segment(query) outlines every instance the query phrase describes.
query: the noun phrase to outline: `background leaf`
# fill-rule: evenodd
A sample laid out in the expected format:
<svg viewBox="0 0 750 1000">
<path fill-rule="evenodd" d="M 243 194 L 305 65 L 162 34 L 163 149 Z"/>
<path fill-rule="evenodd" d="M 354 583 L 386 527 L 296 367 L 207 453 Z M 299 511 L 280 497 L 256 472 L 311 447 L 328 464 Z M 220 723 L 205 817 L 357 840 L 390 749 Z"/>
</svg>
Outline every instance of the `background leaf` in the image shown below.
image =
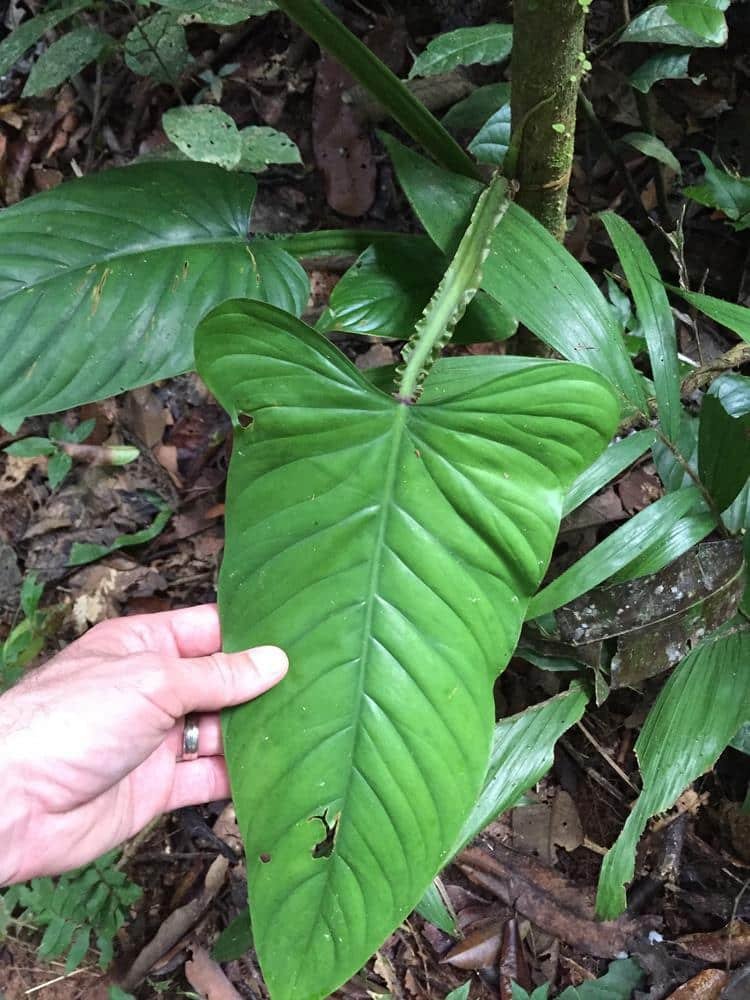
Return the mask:
<svg viewBox="0 0 750 1000">
<path fill-rule="evenodd" d="M 726 301 L 707 294 L 687 291 L 676 286 L 666 285 L 669 290 L 682 298 L 698 310 L 739 335 L 744 340 L 750 342 L 750 308 Z"/>
<path fill-rule="evenodd" d="M 705 18 L 699 19 L 689 8 L 703 5 L 656 3 L 632 19 L 620 38 L 620 42 L 634 43 L 639 42 L 680 46 L 692 48 L 719 46 L 725 43 L 727 38 L 727 30 L 723 14 L 715 11 L 710 16 L 712 24 Z M 681 20 L 676 20 L 675 13 Z"/>
<path fill-rule="evenodd" d="M 242 142 L 239 131 L 233 119 L 218 107 L 212 105 L 177 106 L 165 112 L 162 118 L 162 125 L 167 136 L 174 145 L 191 160 L 217 164 L 231 170 L 240 163 L 242 151 Z"/>
<path fill-rule="evenodd" d="M 498 83 L 479 87 L 467 97 L 453 105 L 447 113 L 443 116 L 442 121 L 447 128 L 455 130 L 464 129 L 479 129 L 494 112 L 510 100 L 510 83 Z"/>
<path fill-rule="evenodd" d="M 661 162 L 680 176 L 681 168 L 679 161 L 662 140 L 651 134 L 637 131 L 628 133 L 622 136 L 620 141 Z"/>
<path fill-rule="evenodd" d="M 264 643 L 282 640 L 296 668 L 275 691 L 224 716 L 225 750 L 246 849 L 256 947 L 270 988 L 277 998 L 326 996 L 359 967 L 420 898 L 450 851 L 485 776 L 492 732 L 492 681 L 515 647 L 526 602 L 550 555 L 565 487 L 604 445 L 618 416 L 606 383 L 588 369 L 558 363 L 499 358 L 460 358 L 456 378 L 443 378 L 436 365 L 419 405 L 405 406 L 380 393 L 325 339 L 276 309 L 237 301 L 218 308 L 200 326 L 195 340 L 201 374 L 236 422 L 241 412 L 253 415 L 252 427 L 236 429 L 227 498 L 227 547 L 219 590 L 225 648 L 246 648 L 262 634 Z M 271 791 L 282 783 L 286 794 L 268 810 Z"/>
<path fill-rule="evenodd" d="M 187 64 L 189 55 L 184 28 L 178 23 L 175 16 L 167 10 L 160 10 L 151 16 L 138 22 L 127 35 L 124 45 L 124 57 L 126 65 L 136 74 L 150 77 L 159 82 L 169 83 L 177 79 Z"/>
<path fill-rule="evenodd" d="M 458 66 L 478 64 L 487 65 L 500 62 L 507 58 L 511 52 L 513 31 L 512 25 L 492 23 L 478 27 L 466 27 L 442 34 L 433 39 L 415 61 L 409 73 L 409 78 L 431 76 L 448 72 Z"/>
<path fill-rule="evenodd" d="M 684 187 L 684 194 L 702 204 L 720 209 L 735 223 L 734 228 L 740 230 L 750 226 L 750 178 L 738 177 L 716 167 L 703 152 L 697 151 L 705 170 L 704 180 L 701 184 Z"/>
<path fill-rule="evenodd" d="M 37 96 L 59 85 L 68 78 L 78 73 L 99 56 L 104 49 L 112 40 L 108 35 L 92 27 L 81 27 L 68 32 L 47 48 L 37 60 L 34 65 L 22 92 L 23 97 Z"/>
<path fill-rule="evenodd" d="M 178 14 L 191 15 L 190 19 L 212 24 L 231 25 L 242 22 L 254 16 L 261 16 L 275 9 L 277 5 L 271 0 L 153 0 L 157 5 L 171 10 Z"/>
<path fill-rule="evenodd" d="M 502 166 L 510 144 L 511 128 L 511 107 L 509 101 L 498 109 L 485 123 L 469 145 L 469 151 L 473 153 L 479 162 L 497 166 Z"/>
<path fill-rule="evenodd" d="M 736 626 L 728 626 L 692 651 L 676 669 L 660 693 L 636 742 L 636 749 L 643 781 L 643 789 L 628 817 L 624 828 L 604 860 L 600 877 L 597 899 L 597 911 L 602 919 L 614 919 L 626 908 L 625 886 L 633 876 L 637 842 L 649 818 L 670 808 L 685 788 L 713 764 L 743 723 L 750 717 L 750 630 Z"/>
<path fill-rule="evenodd" d="M 142 530 L 128 534 L 119 535 L 110 545 L 74 542 L 71 549 L 67 565 L 72 566 L 84 565 L 95 561 L 123 548 L 144 544 L 152 540 L 162 532 L 172 515 L 172 511 L 163 499 L 156 494 L 146 492 L 145 497 L 156 507 L 157 513 L 152 523 Z"/>
<path fill-rule="evenodd" d="M 261 172 L 272 164 L 301 164 L 302 160 L 299 149 L 289 136 L 275 129 L 265 126 L 250 126 L 240 131 L 241 147 L 241 154 L 239 169 L 254 172 Z"/>
<path fill-rule="evenodd" d="M 750 412 L 740 416 L 731 416 L 717 396 L 708 393 L 703 400 L 700 413 L 698 447 L 698 468 L 700 478 L 711 494 L 719 511 L 723 511 L 731 504 L 750 477 Z"/>
<path fill-rule="evenodd" d="M 62 410 L 188 370 L 193 366 L 192 335 L 199 318 L 217 303 L 235 294 L 262 298 L 293 312 L 301 312 L 308 296 L 308 280 L 300 265 L 270 240 L 248 241 L 247 232 L 256 183 L 249 175 L 230 175 L 214 166 L 173 162 L 121 168 L 69 183 L 4 210 L 0 215 L 0 412 L 0 422 L 11 427 L 28 415 Z M 35 379 L 25 377 L 33 368 Z"/>
<path fill-rule="evenodd" d="M 692 76 L 689 72 L 689 60 L 692 53 L 691 49 L 686 50 L 675 48 L 658 53 L 650 58 L 631 74 L 630 83 L 636 89 L 647 94 L 655 83 L 665 79 L 690 79 L 696 84 L 702 83 L 705 78 L 703 74 Z"/>
<path fill-rule="evenodd" d="M 652 429 L 646 429 L 632 434 L 609 446 L 590 467 L 581 474 L 572 485 L 565 498 L 563 506 L 563 516 L 565 517 L 636 461 L 655 443 L 656 435 Z"/>
<path fill-rule="evenodd" d="M 0 42 L 0 76 L 5 75 L 30 47 L 48 31 L 74 14 L 90 6 L 90 0 L 71 0 L 71 2 L 61 4 L 58 8 L 37 15 L 24 21 Z"/>
</svg>

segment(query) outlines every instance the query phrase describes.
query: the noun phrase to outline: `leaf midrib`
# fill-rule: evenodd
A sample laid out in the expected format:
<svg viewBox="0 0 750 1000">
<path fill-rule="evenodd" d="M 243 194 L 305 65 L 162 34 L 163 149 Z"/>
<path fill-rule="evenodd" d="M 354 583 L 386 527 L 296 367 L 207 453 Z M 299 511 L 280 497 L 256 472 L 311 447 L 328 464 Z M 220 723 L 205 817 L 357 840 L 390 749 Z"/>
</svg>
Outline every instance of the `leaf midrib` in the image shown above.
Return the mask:
<svg viewBox="0 0 750 1000">
<path fill-rule="evenodd" d="M 224 244 L 250 247 L 254 241 L 248 238 L 236 235 L 232 237 L 224 237 L 213 239 L 207 239 L 186 243 L 159 243 L 137 251 L 131 250 L 124 252 L 104 255 L 88 263 L 73 267 L 62 268 L 54 273 L 28 284 L 20 285 L 6 294 L 0 294 L 0 302 L 11 298 L 16 295 L 29 290 L 33 290 L 60 279 L 87 272 L 100 265 L 142 256 L 149 253 L 169 250 L 184 249 L 188 252 L 206 247 Z"/>
<path fill-rule="evenodd" d="M 350 759 L 352 763 L 349 768 L 345 786 L 340 798 L 339 824 L 344 817 L 352 783 L 355 759 L 361 731 L 360 723 L 364 698 L 369 646 L 371 642 L 371 630 L 382 564 L 381 553 L 384 546 L 388 520 L 393 504 L 398 467 L 398 461 L 406 431 L 410 407 L 404 404 L 396 404 L 390 450 L 384 476 L 376 533 L 369 570 L 367 597 L 359 657 L 360 666 L 354 715 L 351 725 L 353 735 Z M 326 867 L 325 878 L 318 896 L 321 901 L 327 896 L 332 871 L 338 859 L 334 839 L 334 850 Z M 310 924 L 310 928 L 303 954 L 310 948 L 320 917 L 321 906 L 319 902 L 315 918 Z M 298 965 L 294 980 L 295 988 L 301 969 Z"/>
</svg>

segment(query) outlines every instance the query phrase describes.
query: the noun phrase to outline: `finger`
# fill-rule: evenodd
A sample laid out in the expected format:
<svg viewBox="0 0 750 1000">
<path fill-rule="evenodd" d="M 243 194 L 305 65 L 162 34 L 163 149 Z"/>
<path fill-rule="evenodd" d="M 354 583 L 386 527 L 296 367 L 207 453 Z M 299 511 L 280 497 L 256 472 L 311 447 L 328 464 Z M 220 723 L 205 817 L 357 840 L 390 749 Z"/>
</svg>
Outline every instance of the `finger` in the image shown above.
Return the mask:
<svg viewBox="0 0 750 1000">
<path fill-rule="evenodd" d="M 138 615 L 116 620 L 109 627 L 116 625 L 122 633 L 122 641 L 127 643 L 130 652 L 159 652 L 178 657 L 195 657 L 206 656 L 221 650 L 220 626 L 217 605 L 206 604 L 187 608 L 150 614 Z"/>
<path fill-rule="evenodd" d="M 220 718 L 219 713 L 202 713 L 197 716 L 199 728 L 198 753 L 200 757 L 217 756 L 223 754 L 223 742 Z M 166 741 L 168 746 L 174 749 L 175 757 L 179 758 L 182 751 L 184 731 L 184 719 L 181 719 L 170 732 Z"/>
<path fill-rule="evenodd" d="M 261 646 L 242 653 L 217 653 L 201 658 L 176 660 L 169 671 L 170 695 L 177 699 L 180 705 L 179 716 L 196 711 L 217 711 L 227 706 L 236 705 L 251 700 L 275 685 L 287 673 L 288 661 L 285 653 L 276 646 Z"/>
<path fill-rule="evenodd" d="M 175 767 L 174 777 L 171 791 L 165 809 L 169 811 L 192 805 L 198 805 L 213 801 L 230 797 L 230 786 L 224 757 L 203 757 L 194 761 L 178 763 Z"/>
</svg>

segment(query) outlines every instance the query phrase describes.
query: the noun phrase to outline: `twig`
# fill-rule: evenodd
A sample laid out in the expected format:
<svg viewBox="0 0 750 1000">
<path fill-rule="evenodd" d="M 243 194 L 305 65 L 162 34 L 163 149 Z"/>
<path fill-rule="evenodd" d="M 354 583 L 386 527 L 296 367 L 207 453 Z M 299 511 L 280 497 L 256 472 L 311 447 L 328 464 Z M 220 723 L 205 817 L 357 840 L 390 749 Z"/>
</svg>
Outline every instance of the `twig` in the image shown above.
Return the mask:
<svg viewBox="0 0 750 1000">
<path fill-rule="evenodd" d="M 716 358 L 692 372 L 682 381 L 681 392 L 683 396 L 688 396 L 697 390 L 706 388 L 712 384 L 715 379 L 729 370 L 750 363 L 750 344 L 746 342 L 740 342 L 722 355 Z"/>
<path fill-rule="evenodd" d="M 25 991 L 24 995 L 27 996 L 53 985 L 85 972 L 91 971 L 87 967 L 82 967 L 71 972 L 57 977 L 46 982 L 33 987 Z"/>
<path fill-rule="evenodd" d="M 637 795 L 640 791 L 620 766 L 605 749 L 592 733 L 579 721 L 577 726 L 586 738 L 599 753 L 605 761 L 611 768 Z"/>
</svg>

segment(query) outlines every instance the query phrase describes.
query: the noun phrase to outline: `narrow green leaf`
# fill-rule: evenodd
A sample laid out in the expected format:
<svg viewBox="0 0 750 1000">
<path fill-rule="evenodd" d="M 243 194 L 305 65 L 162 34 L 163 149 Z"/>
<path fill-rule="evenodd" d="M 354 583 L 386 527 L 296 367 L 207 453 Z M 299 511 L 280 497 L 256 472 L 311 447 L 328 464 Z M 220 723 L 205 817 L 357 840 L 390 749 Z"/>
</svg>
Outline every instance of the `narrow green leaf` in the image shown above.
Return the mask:
<svg viewBox="0 0 750 1000">
<path fill-rule="evenodd" d="M 450 135 L 444 127 L 390 70 L 318 0 L 277 0 L 277 6 L 281 9 L 351 73 L 355 79 L 370 92 L 395 120 L 432 156 L 449 170 L 468 177 L 477 177 L 478 173 L 472 161 Z"/>
<path fill-rule="evenodd" d="M 228 925 L 221 933 L 213 947 L 211 954 L 214 960 L 221 963 L 233 961 L 243 957 L 253 946 L 253 938 L 249 908 L 244 908 Z"/>
<path fill-rule="evenodd" d="M 589 697 L 581 684 L 574 682 L 566 692 L 500 721 L 495 726 L 490 762 L 484 784 L 477 801 L 462 828 L 452 855 L 457 854 L 491 822 L 504 812 L 518 804 L 525 792 L 544 776 L 552 765 L 555 745 L 560 736 L 582 717 Z"/>
<path fill-rule="evenodd" d="M 647 429 L 635 433 L 609 446 L 605 452 L 586 470 L 578 478 L 572 485 L 565 498 L 563 506 L 563 516 L 565 517 L 611 481 L 641 457 L 653 445 L 657 438 L 655 430 Z"/>
<path fill-rule="evenodd" d="M 670 440 L 676 440 L 679 432 L 681 414 L 680 379 L 674 318 L 655 263 L 646 246 L 627 221 L 608 210 L 600 215 L 618 255 L 633 296 L 642 331 L 647 343 L 651 362 L 652 374 L 662 430 Z"/>
<path fill-rule="evenodd" d="M 700 491 L 695 487 L 688 487 L 675 493 L 669 494 L 642 510 L 587 553 L 535 596 L 529 606 L 527 618 L 531 619 L 547 613 L 571 601 L 606 580 L 633 560 L 649 544 L 653 544 L 666 535 L 681 517 L 704 502 Z"/>
<path fill-rule="evenodd" d="M 212 105 L 176 106 L 163 114 L 162 123 L 166 135 L 175 146 L 191 160 L 216 164 L 230 170 L 240 163 L 242 151 L 242 142 L 239 131 L 233 119 L 218 107 Z"/>
<path fill-rule="evenodd" d="M 665 284 L 666 288 L 692 305 L 698 310 L 739 335 L 744 340 L 750 342 L 750 309 L 744 306 L 701 293 L 686 291 L 676 286 Z"/>
<path fill-rule="evenodd" d="M 55 445 L 49 438 L 32 436 L 15 442 L 3 448 L 4 452 L 12 456 L 27 458 L 41 456 L 51 456 L 56 453 L 57 449 Z"/>
<path fill-rule="evenodd" d="M 230 175 L 214 165 L 172 162 L 119 168 L 71 182 L 0 212 L 0 422 L 7 426 L 27 416 L 63 410 L 189 370 L 193 367 L 192 335 L 196 324 L 206 311 L 230 296 L 258 297 L 300 314 L 308 297 L 308 279 L 301 266 L 270 239 L 248 240 L 249 217 L 257 185 L 250 175 Z"/>
<path fill-rule="evenodd" d="M 510 83 L 496 83 L 477 88 L 467 97 L 453 105 L 447 113 L 443 116 L 442 121 L 447 128 L 454 130 L 462 130 L 479 129 L 500 107 L 508 102 L 510 98 Z"/>
<path fill-rule="evenodd" d="M 455 916 L 448 907 L 437 885 L 437 880 L 431 883 L 415 909 L 422 917 L 446 933 L 454 936 L 458 935 Z"/>
<path fill-rule="evenodd" d="M 715 166 L 703 152 L 697 151 L 704 167 L 705 175 L 702 184 L 684 187 L 684 192 L 687 196 L 700 203 L 721 210 L 734 224 L 734 229 L 741 230 L 750 227 L 750 178 L 736 176 Z"/>
<path fill-rule="evenodd" d="M 253 302 L 233 302 L 216 309 L 197 329 L 196 348 L 200 373 L 238 426 L 241 413 L 253 417 L 250 427 L 236 426 L 227 494 L 227 544 L 219 588 L 223 639 L 228 652 L 262 642 L 282 642 L 296 668 L 265 697 L 224 714 L 224 747 L 246 851 L 254 936 L 265 978 L 276 1000 L 325 997 L 358 968 L 418 901 L 449 855 L 486 775 L 493 727 L 492 683 L 516 644 L 526 603 L 550 556 L 565 488 L 604 446 L 617 420 L 617 406 L 607 383 L 587 368 L 560 363 L 501 358 L 461 358 L 452 378 L 449 358 L 434 367 L 419 405 L 406 406 L 373 388 L 335 346 L 285 313 Z M 286 790 L 269 811 L 266 804 L 279 786 Z"/>
<path fill-rule="evenodd" d="M 37 96 L 59 85 L 67 79 L 83 70 L 88 64 L 98 58 L 107 45 L 112 42 L 111 36 L 92 27 L 82 27 L 68 32 L 52 44 L 36 61 L 29 76 L 22 93 L 23 97 Z"/>
<path fill-rule="evenodd" d="M 85 926 L 78 929 L 73 938 L 71 946 L 66 959 L 65 968 L 65 972 L 68 974 L 74 971 L 78 967 L 88 953 L 91 931 L 90 927 Z"/>
<path fill-rule="evenodd" d="M 705 75 L 691 76 L 689 72 L 689 60 L 692 53 L 691 49 L 685 50 L 676 48 L 666 50 L 650 58 L 631 74 L 630 83 L 636 89 L 644 93 L 648 93 L 654 84 L 665 79 L 691 79 L 693 83 L 698 84 L 705 80 Z"/>
<path fill-rule="evenodd" d="M 296 144 L 287 134 L 266 126 L 250 126 L 240 131 L 241 147 L 241 154 L 239 169 L 254 172 L 261 172 L 272 164 L 302 164 L 300 151 Z"/>
<path fill-rule="evenodd" d="M 492 23 L 481 26 L 460 28 L 433 38 L 426 48 L 416 59 L 409 73 L 409 78 L 431 76 L 448 72 L 459 66 L 477 64 L 488 65 L 501 62 L 509 56 L 512 48 L 513 32 L 512 25 Z"/>
<path fill-rule="evenodd" d="M 180 75 L 187 64 L 189 55 L 184 28 L 179 24 L 175 16 L 167 10 L 160 10 L 135 25 L 126 37 L 124 45 L 124 57 L 126 65 L 136 74 L 150 77 L 159 82 L 166 83 L 174 82 Z"/>
<path fill-rule="evenodd" d="M 129 534 L 120 535 L 109 545 L 73 542 L 67 565 L 71 566 L 84 565 L 104 557 L 119 549 L 144 544 L 152 540 L 162 532 L 171 517 L 172 512 L 164 500 L 156 494 L 148 494 L 148 498 L 154 505 L 158 511 L 151 525 L 139 531 Z"/>
<path fill-rule="evenodd" d="M 609 582 L 613 585 L 656 573 L 703 540 L 716 528 L 716 520 L 709 512 L 689 513 L 680 519 L 663 538 L 646 547 L 640 555 L 611 577 Z"/>
<path fill-rule="evenodd" d="M 515 203 L 511 203 L 493 237 L 490 255 L 484 265 L 482 287 L 537 336 L 569 360 L 594 368 L 612 382 L 622 395 L 624 404 L 646 411 L 647 407 L 642 377 L 636 372 L 624 344 L 621 332 L 609 304 L 585 270 L 554 238 L 545 228 Z M 383 135 L 400 183 L 416 214 L 435 243 L 447 253 L 454 248 L 463 232 L 481 187 L 467 178 L 452 175 L 430 163 L 391 137 Z"/>
<path fill-rule="evenodd" d="M 501 167 L 510 145 L 511 127 L 511 107 L 509 101 L 496 111 L 484 124 L 478 133 L 469 145 L 469 151 L 473 153 L 479 162 Z"/>
<path fill-rule="evenodd" d="M 55 450 L 55 452 L 49 457 L 47 465 L 47 476 L 50 488 L 55 491 L 64 480 L 72 468 L 72 459 L 69 455 L 62 451 Z"/>
<path fill-rule="evenodd" d="M 708 639 L 689 654 L 676 669 L 660 693 L 636 742 L 636 749 L 643 781 L 643 789 L 614 845 L 604 859 L 598 887 L 597 912 L 602 919 L 615 919 L 626 907 L 624 886 L 632 879 L 637 842 L 650 817 L 671 808 L 684 789 L 713 765 L 740 727 L 750 716 L 750 632 L 737 626 L 728 626 Z"/>
<path fill-rule="evenodd" d="M 30 47 L 48 31 L 74 14 L 90 6 L 93 0 L 71 0 L 60 5 L 55 9 L 47 11 L 24 21 L 9 34 L 0 44 L 0 76 L 5 75 Z"/>
<path fill-rule="evenodd" d="M 646 155 L 662 163 L 679 175 L 681 175 L 681 166 L 675 155 L 669 149 L 661 139 L 649 133 L 643 132 L 629 132 L 621 137 L 620 141 L 636 149 Z"/>
<path fill-rule="evenodd" d="M 714 499 L 718 510 L 723 511 L 731 504 L 750 477 L 750 413 L 735 417 L 728 413 L 717 396 L 707 393 L 702 403 L 699 423 L 698 454 L 698 468 L 700 478 Z"/>
</svg>

